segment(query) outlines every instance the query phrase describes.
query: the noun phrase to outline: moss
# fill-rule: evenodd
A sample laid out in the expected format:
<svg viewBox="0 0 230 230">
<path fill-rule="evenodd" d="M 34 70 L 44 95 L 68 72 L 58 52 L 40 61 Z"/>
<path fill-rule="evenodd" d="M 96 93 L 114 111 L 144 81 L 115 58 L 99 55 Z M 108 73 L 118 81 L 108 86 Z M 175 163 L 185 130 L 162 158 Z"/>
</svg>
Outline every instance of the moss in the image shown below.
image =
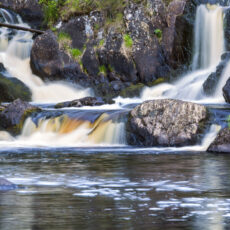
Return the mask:
<svg viewBox="0 0 230 230">
<path fill-rule="evenodd" d="M 147 85 L 150 87 L 160 84 L 166 81 L 167 80 L 163 78 L 159 78 L 154 81 L 148 83 Z"/>
<path fill-rule="evenodd" d="M 102 74 L 106 75 L 107 73 L 107 69 L 105 65 L 101 65 L 100 67 L 99 65 L 99 74 Z"/>
<path fill-rule="evenodd" d="M 83 52 L 81 50 L 77 49 L 71 49 L 70 52 L 73 58 L 77 60 L 81 57 Z"/>
<path fill-rule="evenodd" d="M 102 47 L 103 46 L 105 42 L 103 38 L 101 41 L 100 39 L 99 46 Z"/>
<path fill-rule="evenodd" d="M 124 97 L 125 98 L 132 97 L 130 98 L 135 97 L 141 96 L 140 95 L 140 94 L 142 90 L 145 85 L 142 83 L 137 83 L 139 84 L 132 85 L 126 88 L 121 91 L 120 96 Z"/>
<path fill-rule="evenodd" d="M 132 48 L 133 44 L 133 41 L 130 35 L 129 34 L 125 34 L 123 37 L 124 43 L 127 48 Z"/>
</svg>

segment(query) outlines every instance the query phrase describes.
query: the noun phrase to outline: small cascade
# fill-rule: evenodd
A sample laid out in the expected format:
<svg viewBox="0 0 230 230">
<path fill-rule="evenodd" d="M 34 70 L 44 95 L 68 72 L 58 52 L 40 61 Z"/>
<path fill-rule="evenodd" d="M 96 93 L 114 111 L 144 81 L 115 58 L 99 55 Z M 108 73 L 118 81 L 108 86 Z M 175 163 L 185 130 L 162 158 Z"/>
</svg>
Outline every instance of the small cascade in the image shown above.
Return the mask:
<svg viewBox="0 0 230 230">
<path fill-rule="evenodd" d="M 181 77 L 178 81 L 173 84 L 165 84 L 159 85 L 155 87 L 149 88 L 146 87 L 143 91 L 141 96 L 142 100 L 146 100 L 158 98 L 168 98 L 181 99 L 189 101 L 216 102 L 224 102 L 222 94 L 217 96 L 209 97 L 206 96 L 203 91 L 203 85 L 205 81 L 212 72 L 214 72 L 216 67 L 221 60 L 221 56 L 225 49 L 224 42 L 224 28 L 223 24 L 224 12 L 223 8 L 217 5 L 201 5 L 197 8 L 194 32 L 194 51 L 192 67 L 192 72 L 188 73 Z M 222 89 L 218 89 L 218 92 L 222 92 Z"/>
<path fill-rule="evenodd" d="M 25 122 L 21 136 L 18 137 L 18 141 L 24 141 L 32 143 L 36 143 L 36 145 L 47 146 L 75 146 L 104 145 L 126 145 L 125 136 L 125 124 L 119 116 L 114 117 L 106 113 L 102 113 L 97 119 L 92 121 L 88 120 L 84 120 L 80 118 L 71 118 L 65 114 L 61 116 L 47 119 L 45 118 L 40 118 L 37 122 L 37 126 L 30 117 Z"/>
<path fill-rule="evenodd" d="M 0 61 L 6 68 L 10 75 L 17 78 L 26 84 L 30 89 L 32 93 L 32 99 L 34 102 L 45 103 L 52 103 L 77 99 L 88 96 L 92 96 L 92 91 L 89 89 L 84 89 L 79 86 L 74 86 L 70 84 L 61 82 L 53 82 L 47 83 L 43 82 L 40 78 L 32 74 L 30 66 L 30 56 L 31 48 L 33 43 L 32 36 L 33 36 L 30 32 L 18 31 L 13 31 L 14 35 L 12 37 L 12 30 L 5 28 L 0 28 Z M 2 15 L 2 20 L 7 23 L 18 25 L 25 27 L 29 27 L 27 24 L 23 23 L 19 16 L 13 17 L 9 11 L 0 8 L 0 15 Z"/>
</svg>

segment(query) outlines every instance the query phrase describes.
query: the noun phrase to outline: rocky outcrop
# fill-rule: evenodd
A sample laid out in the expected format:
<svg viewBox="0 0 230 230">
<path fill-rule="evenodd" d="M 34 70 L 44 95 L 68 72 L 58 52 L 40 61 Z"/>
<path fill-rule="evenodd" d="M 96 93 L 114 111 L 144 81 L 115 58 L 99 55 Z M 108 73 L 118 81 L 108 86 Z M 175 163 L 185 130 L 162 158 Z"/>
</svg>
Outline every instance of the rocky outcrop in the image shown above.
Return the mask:
<svg viewBox="0 0 230 230">
<path fill-rule="evenodd" d="M 136 107 L 130 112 L 129 119 L 127 126 L 127 140 L 130 145 L 143 146 L 182 146 L 195 144 L 199 140 L 199 136 L 204 125 L 204 123 L 208 116 L 207 110 L 204 106 L 192 103 L 169 99 L 164 99 L 160 100 L 147 101 Z"/>
<path fill-rule="evenodd" d="M 19 134 L 22 128 L 24 122 L 27 117 L 32 113 L 41 110 L 37 107 L 35 107 L 26 102 L 23 101 L 19 99 L 18 99 L 6 106 L 0 114 L 0 129 L 9 131 L 12 135 L 16 135 Z"/>
<path fill-rule="evenodd" d="M 43 17 L 43 12 L 41 7 L 38 3 L 38 0 L 0 0 L 0 7 L 9 9 L 19 14 L 23 19 L 23 20 L 34 28 L 39 28 L 42 26 L 44 15 Z"/>
<path fill-rule="evenodd" d="M 223 89 L 223 95 L 225 99 L 226 102 L 230 103 L 230 78 L 229 78 L 226 84 Z"/>
<path fill-rule="evenodd" d="M 5 191 L 10 190 L 17 189 L 17 185 L 16 185 L 5 179 L 0 177 L 0 191 Z"/>
<path fill-rule="evenodd" d="M 3 75 L 5 71 L 4 67 L 0 63 L 0 103 L 3 102 L 11 102 L 19 98 L 25 101 L 31 101 L 32 94 L 31 93 L 28 87 L 22 82 L 16 78 L 10 77 L 11 78 L 6 77 Z"/>
<path fill-rule="evenodd" d="M 181 58 L 173 62 L 175 51 L 179 56 L 179 50 L 183 46 L 191 45 L 189 39 L 193 38 L 188 33 L 188 23 L 191 29 L 193 18 L 189 22 L 187 13 L 192 14 L 186 4 L 187 0 L 177 0 L 169 1 L 168 5 L 162 0 L 149 0 L 148 8 L 145 4 L 136 4 L 131 1 L 124 11 L 121 18 L 109 24 L 105 15 L 101 12 L 91 12 L 89 15 L 72 17 L 69 21 L 63 22 L 58 31 L 57 37 L 50 31 L 40 36 L 36 39 L 32 48 L 31 57 L 31 66 L 34 73 L 44 79 L 53 80 L 68 80 L 85 86 L 89 86 L 93 87 L 97 95 L 102 96 L 110 94 L 115 97 L 124 89 L 133 84 L 142 83 L 147 84 L 159 78 L 165 78 L 169 75 L 171 68 L 177 67 L 182 63 L 188 62 L 189 57 L 185 57 L 185 50 L 182 51 Z M 186 17 L 181 18 L 184 14 L 186 9 Z M 64 33 L 67 37 L 63 38 Z"/>
<path fill-rule="evenodd" d="M 66 53 L 61 49 L 59 49 L 59 45 L 57 41 L 57 37 L 51 31 L 47 31 L 46 33 L 36 38 L 34 42 L 33 48 L 31 52 L 31 67 L 33 72 L 44 80 L 48 80 L 52 81 L 57 80 L 61 80 L 65 79 L 75 83 L 80 83 L 84 86 L 89 86 L 89 80 L 86 76 L 81 70 L 79 64 L 69 57 L 67 53 Z"/>
<path fill-rule="evenodd" d="M 219 81 L 224 69 L 226 66 L 226 65 L 230 59 L 230 52 L 225 52 L 221 57 L 221 61 L 217 67 L 216 66 L 216 71 L 210 74 L 206 81 L 204 82 L 203 87 L 204 93 L 207 95 L 212 95 L 214 94 Z"/>
<path fill-rule="evenodd" d="M 213 143 L 209 146 L 208 150 L 209 152 L 226 153 L 230 153 L 230 130 L 229 128 L 225 128 L 221 130 L 216 138 Z"/>
<path fill-rule="evenodd" d="M 71 101 L 59 103 L 55 105 L 55 108 L 74 107 L 91 106 L 97 106 L 105 104 L 105 103 L 101 98 L 91 97 L 86 97 L 84 98 L 83 98 Z"/>
</svg>

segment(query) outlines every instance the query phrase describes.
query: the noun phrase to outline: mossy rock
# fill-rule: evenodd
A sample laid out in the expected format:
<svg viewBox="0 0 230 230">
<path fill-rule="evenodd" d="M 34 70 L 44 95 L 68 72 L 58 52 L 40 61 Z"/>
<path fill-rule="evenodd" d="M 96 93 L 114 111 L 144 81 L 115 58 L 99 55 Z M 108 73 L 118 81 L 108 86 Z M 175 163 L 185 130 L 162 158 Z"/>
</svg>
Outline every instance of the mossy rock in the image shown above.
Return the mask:
<svg viewBox="0 0 230 230">
<path fill-rule="evenodd" d="M 32 95 L 28 87 L 24 85 L 21 81 L 15 78 L 7 78 L 0 74 L 0 103 L 3 102 L 11 102 L 19 98 L 25 101 L 31 101 L 31 97 Z"/>
<path fill-rule="evenodd" d="M 128 98 L 139 97 L 144 86 L 145 87 L 146 85 L 145 84 L 141 83 L 137 83 L 139 84 L 133 84 L 130 86 L 122 90 L 120 94 L 121 97 Z M 159 84 L 165 82 L 165 79 L 161 78 L 158 79 L 152 82 L 149 82 L 147 85 L 148 86 L 151 87 Z"/>
</svg>

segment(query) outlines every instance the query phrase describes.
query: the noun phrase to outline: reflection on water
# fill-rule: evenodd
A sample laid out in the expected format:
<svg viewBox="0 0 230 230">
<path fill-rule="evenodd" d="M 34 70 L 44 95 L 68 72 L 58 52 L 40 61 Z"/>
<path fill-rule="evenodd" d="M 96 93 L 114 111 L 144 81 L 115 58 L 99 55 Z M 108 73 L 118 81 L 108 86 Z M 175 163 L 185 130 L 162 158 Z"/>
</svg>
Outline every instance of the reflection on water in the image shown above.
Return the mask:
<svg viewBox="0 0 230 230">
<path fill-rule="evenodd" d="M 213 155 L 204 153 L 156 154 L 111 153 L 107 152 L 101 153 L 81 153 L 73 150 L 56 152 L 43 150 L 30 152 L 22 150 L 15 152 L 0 152 L 0 175 L 20 186 L 18 190 L 0 193 L 0 229 L 115 229 L 160 229 L 164 228 L 171 229 L 225 229 L 230 223 L 230 158 L 225 155 Z"/>
</svg>

